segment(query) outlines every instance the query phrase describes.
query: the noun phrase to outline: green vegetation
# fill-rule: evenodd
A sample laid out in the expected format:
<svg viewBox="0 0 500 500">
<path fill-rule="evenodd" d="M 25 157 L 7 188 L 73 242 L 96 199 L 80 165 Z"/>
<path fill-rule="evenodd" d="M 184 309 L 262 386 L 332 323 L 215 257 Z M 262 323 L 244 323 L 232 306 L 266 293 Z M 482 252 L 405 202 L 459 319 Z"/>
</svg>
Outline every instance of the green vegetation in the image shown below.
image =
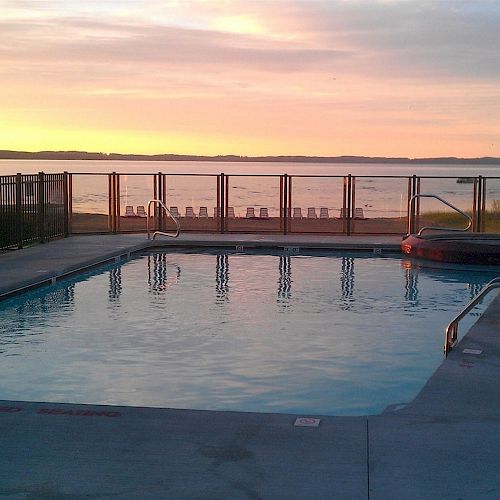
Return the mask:
<svg viewBox="0 0 500 500">
<path fill-rule="evenodd" d="M 465 228 L 467 225 L 467 221 L 460 213 L 452 212 L 437 211 L 435 212 L 423 212 L 420 216 L 420 227 L 427 226 L 432 226 L 456 228 Z M 500 233 L 500 200 L 492 200 L 490 209 L 485 211 L 484 218 L 484 228 L 485 232 Z M 469 210 L 465 212 L 470 216 L 473 216 Z"/>
<path fill-rule="evenodd" d="M 500 199 L 493 199 L 491 203 L 491 212 L 494 214 L 498 214 L 496 215 L 500 216 Z"/>
</svg>

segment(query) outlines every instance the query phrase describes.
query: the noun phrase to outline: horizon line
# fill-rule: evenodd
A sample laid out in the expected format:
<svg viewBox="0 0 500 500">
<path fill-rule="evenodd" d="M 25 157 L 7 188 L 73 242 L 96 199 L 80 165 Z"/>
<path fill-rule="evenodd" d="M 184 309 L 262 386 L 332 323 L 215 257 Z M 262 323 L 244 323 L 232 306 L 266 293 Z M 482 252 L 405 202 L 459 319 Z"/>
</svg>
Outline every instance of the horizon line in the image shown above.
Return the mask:
<svg viewBox="0 0 500 500">
<path fill-rule="evenodd" d="M 486 161 L 494 163 L 500 163 L 500 158 L 490 156 L 468 157 L 445 156 L 431 157 L 368 156 L 364 155 L 340 155 L 330 156 L 281 154 L 277 155 L 246 155 L 228 154 L 206 155 L 170 153 L 155 153 L 151 154 L 141 153 L 121 153 L 113 152 L 109 153 L 92 151 L 68 150 L 44 150 L 34 151 L 0 150 L 0 159 L 21 159 L 27 156 L 39 159 L 63 160 L 67 159 L 76 160 L 75 155 L 81 155 L 95 158 L 81 158 L 82 160 L 89 159 L 99 159 L 106 160 L 112 157 L 122 157 L 119 159 L 132 161 L 136 158 L 148 159 L 152 161 L 184 161 L 194 160 L 207 161 L 241 161 L 245 162 L 252 161 L 299 161 L 303 162 L 310 161 L 329 161 L 334 160 L 348 162 L 359 161 L 372 161 L 379 160 L 397 162 L 441 161 L 458 162 Z"/>
</svg>

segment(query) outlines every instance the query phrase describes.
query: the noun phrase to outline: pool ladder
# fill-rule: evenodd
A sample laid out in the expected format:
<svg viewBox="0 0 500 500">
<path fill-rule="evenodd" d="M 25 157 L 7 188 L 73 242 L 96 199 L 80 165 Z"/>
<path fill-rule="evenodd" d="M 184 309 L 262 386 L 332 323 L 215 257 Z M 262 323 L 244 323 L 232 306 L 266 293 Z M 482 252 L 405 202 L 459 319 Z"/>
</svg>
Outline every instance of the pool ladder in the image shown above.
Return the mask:
<svg viewBox="0 0 500 500">
<path fill-rule="evenodd" d="M 148 201 L 147 210 L 147 237 L 149 241 L 151 238 L 150 222 L 151 218 L 151 206 L 158 206 L 165 211 L 170 218 L 172 218 L 176 226 L 176 230 L 174 234 L 161 231 L 154 231 L 152 237 L 153 241 L 157 235 L 162 235 L 174 238 L 178 237 L 180 233 L 180 224 L 178 218 L 174 216 L 162 201 L 157 199 L 152 199 Z"/>
<path fill-rule="evenodd" d="M 497 277 L 489 282 L 481 291 L 478 295 L 471 300 L 465 307 L 448 325 L 445 330 L 445 337 L 444 352 L 446 356 L 453 348 L 457 340 L 459 321 L 472 309 L 491 291 L 500 287 L 500 277 Z"/>
<path fill-rule="evenodd" d="M 440 197 L 436 195 L 432 194 L 415 194 L 410 198 L 409 209 L 409 214 L 414 214 L 415 210 L 415 200 L 422 198 L 433 198 L 438 200 L 462 215 L 468 220 L 468 224 L 466 228 L 429 227 L 424 227 L 419 230 L 417 234 L 419 237 L 425 230 L 439 230 L 444 231 L 465 232 L 469 230 L 472 225 L 472 219 L 469 215 L 447 201 Z M 412 216 L 410 216 L 408 222 L 408 236 L 414 232 L 416 228 L 414 227 L 415 223 Z"/>
</svg>

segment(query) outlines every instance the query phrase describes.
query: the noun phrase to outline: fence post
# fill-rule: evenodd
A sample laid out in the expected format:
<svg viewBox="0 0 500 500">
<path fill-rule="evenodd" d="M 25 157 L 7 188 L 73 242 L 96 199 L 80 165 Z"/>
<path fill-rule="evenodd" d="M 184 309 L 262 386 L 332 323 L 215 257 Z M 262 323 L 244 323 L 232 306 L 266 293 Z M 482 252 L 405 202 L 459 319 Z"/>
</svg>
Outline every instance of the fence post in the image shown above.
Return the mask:
<svg viewBox="0 0 500 500">
<path fill-rule="evenodd" d="M 293 177 L 291 174 L 289 177 L 288 175 L 287 188 L 287 194 L 288 198 L 287 203 L 287 234 L 293 232 L 292 227 L 291 219 L 292 215 L 292 197 L 293 181 Z"/>
<path fill-rule="evenodd" d="M 282 186 L 281 192 L 280 203 L 280 216 L 282 219 L 283 234 L 287 236 L 288 230 L 288 175 L 285 173 L 281 178 L 280 182 L 280 186 Z"/>
<path fill-rule="evenodd" d="M 411 199 L 415 196 L 417 183 L 416 179 L 416 175 L 412 175 L 410 182 L 410 185 L 408 209 L 408 234 L 414 234 L 416 229 L 416 199 Z"/>
<path fill-rule="evenodd" d="M 120 231 L 120 174 L 115 173 L 115 194 L 116 192 L 115 199 L 115 233 L 119 233 Z"/>
<path fill-rule="evenodd" d="M 108 231 L 112 233 L 113 227 L 113 208 L 114 204 L 113 200 L 114 196 L 113 183 L 113 176 L 110 172 L 108 175 Z"/>
<path fill-rule="evenodd" d="M 17 220 L 16 229 L 16 235 L 17 245 L 20 250 L 23 246 L 23 234 L 24 230 L 23 225 L 24 220 L 23 216 L 22 203 L 22 174 L 17 172 L 16 179 L 16 222 Z"/>
<path fill-rule="evenodd" d="M 480 215 L 480 218 L 478 226 L 478 232 L 485 232 L 486 198 L 486 178 L 479 176 L 480 183 L 481 187 L 480 191 L 481 193 L 481 205 L 477 208 Z"/>
<path fill-rule="evenodd" d="M 220 191 L 220 223 L 221 221 L 220 232 L 222 234 L 224 234 L 225 230 L 225 203 L 225 174 L 221 172 L 220 177 L 220 182 L 221 186 Z"/>
<path fill-rule="evenodd" d="M 162 188 L 162 196 L 161 200 L 166 207 L 167 205 L 167 174 L 161 174 Z M 166 224 L 165 222 L 167 218 L 167 215 L 164 210 L 160 207 L 162 216 L 162 230 L 164 231 L 166 228 Z"/>
<path fill-rule="evenodd" d="M 351 174 L 348 174 L 347 181 L 347 206 L 345 211 L 346 223 L 346 233 L 349 237 L 351 234 L 351 225 L 352 203 L 352 178 Z"/>
<path fill-rule="evenodd" d="M 64 216 L 63 229 L 64 233 L 64 237 L 68 237 L 70 232 L 70 221 L 69 198 L 69 184 L 70 178 L 67 171 L 63 171 L 63 198 Z"/>
<path fill-rule="evenodd" d="M 39 239 L 42 244 L 45 240 L 45 224 L 46 220 L 45 213 L 45 177 L 43 172 L 39 172 L 38 177 L 38 232 Z"/>
</svg>

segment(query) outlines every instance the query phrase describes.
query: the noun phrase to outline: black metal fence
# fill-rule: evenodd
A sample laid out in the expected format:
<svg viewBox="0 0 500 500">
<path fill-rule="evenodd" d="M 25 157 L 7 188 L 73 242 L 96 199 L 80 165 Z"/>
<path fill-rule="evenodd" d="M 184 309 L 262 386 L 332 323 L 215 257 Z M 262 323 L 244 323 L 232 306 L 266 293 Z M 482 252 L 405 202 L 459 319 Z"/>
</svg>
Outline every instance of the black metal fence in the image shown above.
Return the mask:
<svg viewBox="0 0 500 500">
<path fill-rule="evenodd" d="M 46 174 L 41 172 L 36 174 L 0 176 L 0 249 L 19 248 L 26 244 L 33 242 L 43 242 L 54 238 L 67 236 L 69 232 L 68 224 L 69 216 L 68 173 Z"/>
<path fill-rule="evenodd" d="M 429 200 L 418 199 L 414 204 L 408 203 L 413 196 L 423 193 L 434 193 L 444 198 L 472 216 L 472 231 L 500 233 L 500 177 L 405 176 L 233 174 L 111 173 L 70 173 L 40 174 L 0 176 L 0 249 L 20 247 L 26 244 L 79 233 L 112 233 L 145 232 L 148 199 L 158 199 L 179 213 L 182 231 L 196 231 L 217 233 L 308 233 L 352 235 L 357 234 L 403 234 L 423 226 L 464 227 L 466 222 L 460 214 L 446 212 L 446 206 L 433 205 Z M 169 231 L 174 223 L 160 211 L 155 211 L 155 228 Z"/>
</svg>

